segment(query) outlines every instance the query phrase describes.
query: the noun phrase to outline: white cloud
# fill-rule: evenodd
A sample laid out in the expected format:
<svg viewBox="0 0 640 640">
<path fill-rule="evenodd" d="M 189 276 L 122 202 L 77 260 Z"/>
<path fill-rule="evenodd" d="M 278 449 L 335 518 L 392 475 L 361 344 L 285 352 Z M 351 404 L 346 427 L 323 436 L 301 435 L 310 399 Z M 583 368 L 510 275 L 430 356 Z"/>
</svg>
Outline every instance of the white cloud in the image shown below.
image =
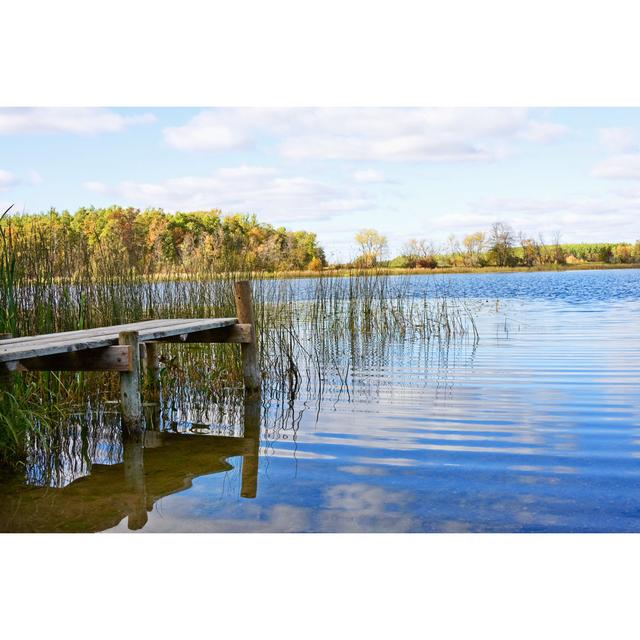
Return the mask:
<svg viewBox="0 0 640 640">
<path fill-rule="evenodd" d="M 547 142 L 564 134 L 566 130 L 563 126 L 547 121 L 532 120 L 526 109 L 480 108 L 370 108 L 226 109 L 203 111 L 184 125 L 164 129 L 164 139 L 170 145 L 179 149 L 221 151 L 253 146 L 271 141 L 276 143 L 283 156 L 296 160 L 304 158 L 430 162 L 489 161 L 503 156 L 511 143 L 523 138 L 535 142 Z"/>
<path fill-rule="evenodd" d="M 603 128 L 598 131 L 598 137 L 600 144 L 606 151 L 618 154 L 636 150 L 636 138 L 635 133 L 632 129 L 628 128 L 612 127 L 614 128 Z"/>
<path fill-rule="evenodd" d="M 361 160 L 385 160 L 411 162 L 427 162 L 489 161 L 496 158 L 498 154 L 482 147 L 471 145 L 463 141 L 446 140 L 439 136 L 403 135 L 376 138 L 367 136 L 356 136 L 346 137 L 338 135 L 328 135 L 324 137 L 313 136 L 294 138 L 284 142 L 281 147 L 284 156 L 297 160 L 311 158 Z"/>
<path fill-rule="evenodd" d="M 364 169 L 353 172 L 353 178 L 356 182 L 361 183 L 382 183 L 387 182 L 382 172 L 372 169 Z"/>
<path fill-rule="evenodd" d="M 619 192 L 596 197 L 580 197 L 557 199 L 513 198 L 490 198 L 471 203 L 466 211 L 447 214 L 428 224 L 428 229 L 441 237 L 453 232 L 460 235 L 479 230 L 488 230 L 493 222 L 502 221 L 509 223 L 514 229 L 535 237 L 542 232 L 549 240 L 555 232 L 561 231 L 564 241 L 608 241 L 633 240 L 640 237 L 640 220 L 637 215 L 640 205 L 640 193 Z"/>
<path fill-rule="evenodd" d="M 23 178 L 7 170 L 0 170 L 0 191 L 6 191 L 11 188 L 21 185 L 37 185 L 42 183 L 42 178 L 38 172 L 32 169 L 26 172 L 26 176 Z"/>
<path fill-rule="evenodd" d="M 299 126 L 284 139 L 280 149 L 285 156 L 296 159 L 313 158 L 363 160 L 385 160 L 409 162 L 491 161 L 503 155 L 505 142 L 528 124 L 526 111 L 521 109 L 409 109 L 363 108 L 359 109 L 323 109 L 303 112 L 299 120 Z"/>
<path fill-rule="evenodd" d="M 200 112 L 183 125 L 163 129 L 163 135 L 166 143 L 173 147 L 184 150 L 205 151 L 215 151 L 241 149 L 255 144 L 258 134 L 284 134 L 296 125 L 296 120 L 305 109 L 263 108 L 219 108 Z"/>
<path fill-rule="evenodd" d="M 161 207 L 170 211 L 181 210 L 185 211 L 202 209 L 219 208 L 226 212 L 256 213 L 261 219 L 269 221 L 286 221 L 320 219 L 344 213 L 371 209 L 374 205 L 361 193 L 351 188 L 340 187 L 303 177 L 284 177 L 273 168 L 243 166 L 219 169 L 206 176 L 184 176 L 153 183 L 126 181 L 114 186 L 109 186 L 101 182 L 88 182 L 84 184 L 85 188 L 96 193 L 117 198 L 123 202 L 141 207 Z"/>
<path fill-rule="evenodd" d="M 5 170 L 0 170 L 0 191 L 5 191 L 19 183 L 19 178 L 10 172 Z"/>
<path fill-rule="evenodd" d="M 103 132 L 118 132 L 131 125 L 155 122 L 155 117 L 151 113 L 131 115 L 122 115 L 111 110 L 102 108 L 2 108 L 0 112 L 0 134 L 41 133 L 58 133 L 91 134 Z"/>
<path fill-rule="evenodd" d="M 592 170 L 592 175 L 595 177 L 613 179 L 632 179 L 630 180 L 640 179 L 640 154 L 622 154 L 605 159 Z"/>
<path fill-rule="evenodd" d="M 266 167 L 246 165 L 235 167 L 221 168 L 216 171 L 217 175 L 223 178 L 247 178 L 272 175 L 278 173 L 277 169 L 270 167 Z"/>
<path fill-rule="evenodd" d="M 519 137 L 530 142 L 543 143 L 551 142 L 560 138 L 567 134 L 568 130 L 565 126 L 553 122 L 535 121 L 530 121 L 518 136 Z"/>
<path fill-rule="evenodd" d="M 169 145 L 179 149 L 194 150 L 225 150 L 243 147 L 249 142 L 246 132 L 232 123 L 220 118 L 213 112 L 202 112 L 184 125 L 176 127 L 165 128 L 163 132 L 164 138 Z"/>
</svg>

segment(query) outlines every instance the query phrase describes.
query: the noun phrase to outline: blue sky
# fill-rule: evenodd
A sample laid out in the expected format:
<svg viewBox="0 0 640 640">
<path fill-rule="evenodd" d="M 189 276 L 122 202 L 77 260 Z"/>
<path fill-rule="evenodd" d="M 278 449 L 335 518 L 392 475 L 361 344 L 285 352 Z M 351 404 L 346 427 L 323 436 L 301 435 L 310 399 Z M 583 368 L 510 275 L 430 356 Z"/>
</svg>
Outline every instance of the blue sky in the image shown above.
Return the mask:
<svg viewBox="0 0 640 640">
<path fill-rule="evenodd" d="M 461 238 L 465 233 L 487 229 L 493 221 L 501 220 L 530 235 L 560 233 L 563 241 L 632 241 L 640 237 L 640 110 L 610 108 L 382 109 L 372 107 L 327 109 L 138 108 L 134 109 L 0 109 L 0 206 L 15 203 L 16 209 L 32 212 L 114 204 L 161 207 L 168 211 L 219 208 L 226 212 L 255 213 L 260 220 L 279 226 L 315 231 L 330 257 L 341 260 L 354 254 L 352 238 L 359 228 L 374 227 L 387 235 L 392 255 L 411 237 L 426 238 L 441 245 L 452 232 Z"/>
</svg>

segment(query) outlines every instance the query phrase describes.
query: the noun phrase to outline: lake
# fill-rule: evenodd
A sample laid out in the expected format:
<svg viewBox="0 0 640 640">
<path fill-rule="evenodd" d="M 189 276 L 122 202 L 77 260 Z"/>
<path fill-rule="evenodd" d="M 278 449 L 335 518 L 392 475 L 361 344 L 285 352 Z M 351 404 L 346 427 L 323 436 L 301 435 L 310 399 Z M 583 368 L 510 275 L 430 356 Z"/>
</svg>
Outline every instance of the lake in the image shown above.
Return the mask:
<svg viewBox="0 0 640 640">
<path fill-rule="evenodd" d="M 163 423 L 161 431 L 148 433 L 144 446 L 122 446 L 105 441 L 92 461 L 62 487 L 37 487 L 37 466 L 28 471 L 31 484 L 11 480 L 0 485 L 0 529 L 27 531 L 266 532 L 640 532 L 640 269 L 410 276 L 402 280 L 417 299 L 438 287 L 470 306 L 478 334 L 443 341 L 394 338 L 355 359 L 342 358 L 313 386 L 302 384 L 294 396 L 263 395 L 261 403 L 248 403 L 225 427 L 223 410 L 214 423 Z M 309 298 L 314 281 L 294 280 L 299 305 Z"/>
</svg>

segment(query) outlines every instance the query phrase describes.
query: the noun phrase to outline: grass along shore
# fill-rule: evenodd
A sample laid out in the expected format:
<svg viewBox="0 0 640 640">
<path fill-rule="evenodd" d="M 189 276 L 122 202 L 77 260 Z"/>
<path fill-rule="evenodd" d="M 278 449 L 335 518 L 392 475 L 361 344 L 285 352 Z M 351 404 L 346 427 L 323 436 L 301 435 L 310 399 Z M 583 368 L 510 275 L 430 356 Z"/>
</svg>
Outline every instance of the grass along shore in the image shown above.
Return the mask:
<svg viewBox="0 0 640 640">
<path fill-rule="evenodd" d="M 271 272 L 240 272 L 229 274 L 204 274 L 181 272 L 161 273 L 144 276 L 140 276 L 140 282 L 155 280 L 174 281 L 178 280 L 191 281 L 202 278 L 225 279 L 273 280 L 282 279 L 342 277 L 346 278 L 366 275 L 387 276 L 418 275 L 467 274 L 541 272 L 606 270 L 615 269 L 640 269 L 640 263 L 611 263 L 599 262 L 596 263 L 558 264 L 542 265 L 529 267 L 519 266 L 509 267 L 487 266 L 483 267 L 441 266 L 433 268 L 403 268 L 379 266 L 367 269 L 363 268 L 337 268 L 327 267 L 321 270 L 291 270 Z"/>
<path fill-rule="evenodd" d="M 377 275 L 428 275 L 453 274 L 509 273 L 557 271 L 609 270 L 610 269 L 640 269 L 640 263 L 602 263 L 555 264 L 526 267 L 522 266 L 508 267 L 489 266 L 481 267 L 465 267 L 459 266 L 427 268 L 409 268 L 377 267 L 369 269 L 355 268 L 334 268 L 328 267 L 320 271 L 289 271 L 270 273 L 266 272 L 253 274 L 254 278 L 268 279 L 287 278 L 349 277 L 354 277 L 373 272 Z M 192 278 L 193 274 L 184 274 L 185 279 Z"/>
</svg>

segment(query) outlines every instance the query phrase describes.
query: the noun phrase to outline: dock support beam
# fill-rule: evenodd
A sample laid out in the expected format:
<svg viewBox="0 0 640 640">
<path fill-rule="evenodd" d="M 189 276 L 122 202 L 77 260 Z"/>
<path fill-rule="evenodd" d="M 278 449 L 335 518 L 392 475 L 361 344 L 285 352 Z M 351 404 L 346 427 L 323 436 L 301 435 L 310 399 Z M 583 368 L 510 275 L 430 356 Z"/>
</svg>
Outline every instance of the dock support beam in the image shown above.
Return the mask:
<svg viewBox="0 0 640 640">
<path fill-rule="evenodd" d="M 247 324 L 251 325 L 251 342 L 241 344 L 242 369 L 245 388 L 246 392 L 250 395 L 254 395 L 260 391 L 261 385 L 261 377 L 258 363 L 258 359 L 255 328 L 250 285 L 248 281 L 239 281 L 234 284 L 234 293 L 236 308 L 236 315 L 240 324 Z"/>
<path fill-rule="evenodd" d="M 121 412 L 124 434 L 127 438 L 136 439 L 141 436 L 143 424 L 143 417 L 140 390 L 140 359 L 139 336 L 138 331 L 124 331 L 119 334 L 118 341 L 120 345 L 130 346 L 132 362 L 130 371 L 120 373 L 120 396 Z"/>
</svg>

